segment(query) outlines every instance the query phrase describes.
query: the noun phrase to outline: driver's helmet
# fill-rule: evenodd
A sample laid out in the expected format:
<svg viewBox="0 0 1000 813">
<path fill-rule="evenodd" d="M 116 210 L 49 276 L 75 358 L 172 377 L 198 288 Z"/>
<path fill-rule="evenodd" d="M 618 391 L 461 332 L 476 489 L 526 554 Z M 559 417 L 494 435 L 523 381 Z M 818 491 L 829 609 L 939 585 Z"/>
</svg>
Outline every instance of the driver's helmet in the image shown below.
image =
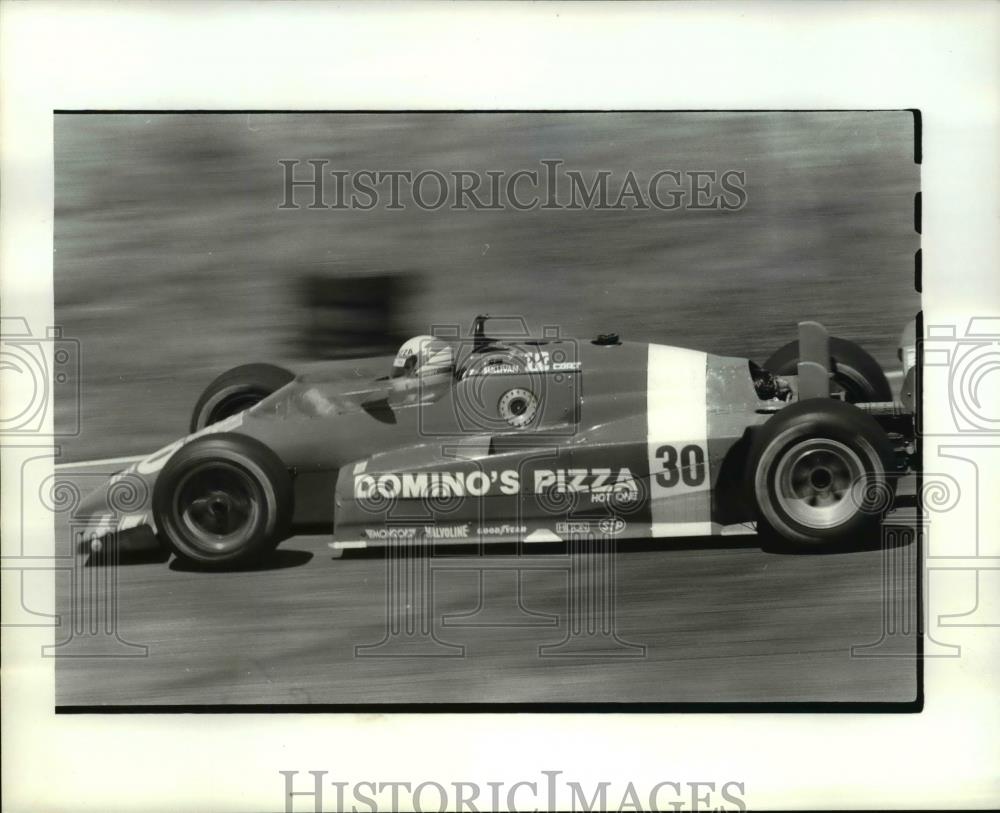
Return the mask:
<svg viewBox="0 0 1000 813">
<path fill-rule="evenodd" d="M 410 339 L 401 346 L 393 362 L 392 377 L 421 377 L 437 374 L 451 373 L 454 361 L 452 348 L 445 340 L 429 335 L 421 335 Z"/>
</svg>

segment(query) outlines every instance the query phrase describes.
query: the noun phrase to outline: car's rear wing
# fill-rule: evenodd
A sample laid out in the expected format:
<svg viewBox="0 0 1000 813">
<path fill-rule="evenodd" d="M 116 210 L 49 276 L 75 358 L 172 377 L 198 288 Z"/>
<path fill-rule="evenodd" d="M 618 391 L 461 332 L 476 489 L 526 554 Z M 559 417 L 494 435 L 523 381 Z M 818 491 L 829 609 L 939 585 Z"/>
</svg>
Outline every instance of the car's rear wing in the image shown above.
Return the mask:
<svg viewBox="0 0 1000 813">
<path fill-rule="evenodd" d="M 895 441 L 900 471 L 912 468 L 917 455 L 916 436 L 916 414 L 919 404 L 916 394 L 916 377 L 918 369 L 914 326 L 911 322 L 903 332 L 900 344 L 899 357 L 903 367 L 903 379 L 899 397 L 889 401 L 861 401 L 853 403 L 856 408 L 874 418 Z M 831 366 L 830 337 L 824 326 L 814 321 L 799 322 L 799 356 L 796 387 L 798 400 L 831 397 Z"/>
<path fill-rule="evenodd" d="M 832 372 L 830 366 L 829 334 L 823 325 L 814 321 L 805 321 L 798 324 L 799 334 L 799 360 L 797 365 L 798 393 L 799 400 L 830 397 L 830 380 Z"/>
<path fill-rule="evenodd" d="M 915 414 L 919 406 L 917 394 L 918 359 L 916 329 L 916 319 L 907 324 L 902 333 L 898 350 L 898 356 L 902 366 L 903 381 L 900 391 L 900 401 Z"/>
<path fill-rule="evenodd" d="M 830 382 L 832 374 L 830 367 L 830 339 L 827 329 L 816 321 L 803 321 L 798 324 L 799 334 L 799 360 L 797 366 L 797 396 L 799 400 L 814 398 L 827 398 L 831 396 Z M 902 333 L 899 356 L 903 366 L 903 380 L 900 398 L 892 401 L 862 402 L 854 404 L 861 410 L 874 415 L 894 416 L 911 415 L 915 412 L 915 381 L 916 371 L 915 332 L 914 323 L 910 323 Z"/>
</svg>

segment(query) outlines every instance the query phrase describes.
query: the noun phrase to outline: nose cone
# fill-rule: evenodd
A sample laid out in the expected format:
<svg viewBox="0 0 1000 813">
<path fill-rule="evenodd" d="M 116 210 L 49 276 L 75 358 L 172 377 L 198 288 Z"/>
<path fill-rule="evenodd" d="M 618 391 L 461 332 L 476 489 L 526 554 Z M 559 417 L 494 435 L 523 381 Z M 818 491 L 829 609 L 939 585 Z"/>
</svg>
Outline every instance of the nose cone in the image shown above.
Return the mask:
<svg viewBox="0 0 1000 813">
<path fill-rule="evenodd" d="M 108 491 L 110 480 L 106 480 L 83 496 L 75 512 L 76 518 L 83 520 L 98 520 L 112 512 L 108 502 Z"/>
<path fill-rule="evenodd" d="M 84 541 L 100 539 L 113 533 L 145 525 L 152 527 L 151 507 L 153 479 L 140 474 L 133 467 L 113 476 L 93 490 L 83 496 L 75 512 L 75 518 L 81 523 L 80 534 Z"/>
</svg>

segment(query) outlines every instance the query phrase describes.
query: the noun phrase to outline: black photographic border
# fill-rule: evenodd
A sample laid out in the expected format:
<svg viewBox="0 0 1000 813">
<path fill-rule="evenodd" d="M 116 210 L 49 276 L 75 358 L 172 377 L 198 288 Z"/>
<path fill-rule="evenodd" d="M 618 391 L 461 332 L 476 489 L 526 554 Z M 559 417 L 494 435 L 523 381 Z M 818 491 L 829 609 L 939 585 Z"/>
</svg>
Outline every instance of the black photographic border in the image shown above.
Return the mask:
<svg viewBox="0 0 1000 813">
<path fill-rule="evenodd" d="M 877 701 L 621 702 L 402 703 L 286 704 L 185 704 L 55 705 L 55 713 L 66 715 L 97 714 L 358 714 L 362 713 L 415 714 L 487 714 L 510 713 L 550 714 L 574 713 L 591 714 L 733 714 L 812 714 L 855 713 L 878 714 L 920 713 L 924 707 L 924 609 L 923 578 L 924 556 L 922 535 L 917 531 L 915 540 L 918 568 L 916 600 L 916 697 L 911 701 Z M 753 108 L 663 109 L 649 108 L 627 109 L 594 108 L 588 109 L 288 109 L 138 109 L 55 109 L 53 115 L 182 115 L 315 114 L 362 115 L 556 114 L 561 113 L 613 114 L 728 113 L 785 113 L 910 112 L 914 120 L 914 164 L 923 163 L 922 114 L 920 108 Z M 919 528 L 922 518 L 923 459 L 921 446 L 923 393 L 922 365 L 923 310 L 916 313 L 917 359 L 917 422 L 916 523 Z M 922 259 L 919 247 L 914 256 L 914 289 L 922 295 Z M 914 195 L 914 229 L 921 235 L 922 198 L 919 189 Z"/>
</svg>

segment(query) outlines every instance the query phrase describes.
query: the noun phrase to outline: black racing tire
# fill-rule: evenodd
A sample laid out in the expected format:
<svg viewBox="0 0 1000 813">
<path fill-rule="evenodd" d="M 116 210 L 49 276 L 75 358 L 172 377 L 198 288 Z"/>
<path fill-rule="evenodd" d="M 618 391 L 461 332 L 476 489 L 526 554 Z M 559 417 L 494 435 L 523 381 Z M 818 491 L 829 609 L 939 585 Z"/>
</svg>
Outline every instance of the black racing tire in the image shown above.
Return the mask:
<svg viewBox="0 0 1000 813">
<path fill-rule="evenodd" d="M 783 408 L 754 433 L 748 457 L 747 481 L 756 510 L 758 534 L 764 544 L 774 543 L 803 550 L 835 549 L 870 540 L 894 497 L 893 450 L 887 434 L 872 417 L 839 400 L 809 399 Z"/>
<path fill-rule="evenodd" d="M 283 387 L 294 379 L 294 373 L 272 364 L 255 363 L 240 366 L 229 370 L 219 376 L 209 384 L 195 404 L 190 424 L 191 434 L 197 431 L 251 407 Z"/>
<path fill-rule="evenodd" d="M 892 390 L 881 367 L 875 359 L 857 344 L 838 337 L 830 337 L 830 367 L 834 381 L 844 392 L 846 401 L 852 403 L 893 400 Z M 775 352 L 762 366 L 774 375 L 795 375 L 800 357 L 798 340 L 788 343 Z"/>
<path fill-rule="evenodd" d="M 156 481 L 153 493 L 153 516 L 158 534 L 180 560 L 203 569 L 238 569 L 257 562 L 276 547 L 288 534 L 293 511 L 293 489 L 291 474 L 276 454 L 256 439 L 234 433 L 207 434 L 180 448 L 167 462 Z"/>
</svg>

